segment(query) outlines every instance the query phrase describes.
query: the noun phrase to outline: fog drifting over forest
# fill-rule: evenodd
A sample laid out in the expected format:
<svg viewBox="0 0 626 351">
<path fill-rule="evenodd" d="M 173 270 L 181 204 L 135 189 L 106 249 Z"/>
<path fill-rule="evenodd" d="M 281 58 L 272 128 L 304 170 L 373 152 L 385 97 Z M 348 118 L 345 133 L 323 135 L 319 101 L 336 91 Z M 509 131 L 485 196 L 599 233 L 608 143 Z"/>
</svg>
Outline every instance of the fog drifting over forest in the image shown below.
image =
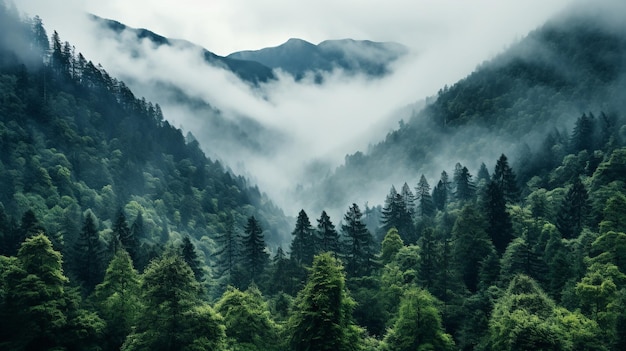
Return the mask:
<svg viewBox="0 0 626 351">
<path fill-rule="evenodd" d="M 333 2 L 324 0 L 307 5 L 288 1 L 211 1 L 183 0 L 175 3 L 164 1 L 69 1 L 21 0 L 17 7 L 32 16 L 41 15 L 49 35 L 55 30 L 94 63 L 100 63 L 113 76 L 125 81 L 136 94 L 161 105 L 166 118 L 196 136 L 208 156 L 221 159 L 236 172 L 249 177 L 290 215 L 295 215 L 303 205 L 289 196 L 298 184 L 306 183 L 311 176 L 318 177 L 342 163 L 346 154 L 367 149 L 367 145 L 378 141 L 402 119 L 407 120 L 411 113 L 409 105 L 434 94 L 446 84 L 450 85 L 471 72 L 477 65 L 500 52 L 576 0 L 534 1 L 515 3 L 487 0 L 469 2 L 451 1 L 417 1 L 399 0 L 373 3 L 366 6 L 356 1 Z M 230 72 L 206 65 L 198 49 L 179 46 L 154 46 L 148 42 L 136 43 L 130 35 L 116 41 L 88 20 L 85 12 L 117 20 L 132 27 L 146 28 L 166 37 L 189 40 L 223 56 L 235 51 L 280 45 L 293 36 L 315 43 L 328 39 L 348 38 L 379 41 L 394 41 L 408 46 L 411 53 L 392 65 L 392 74 L 380 79 L 346 75 L 339 71 L 326 76 L 323 84 L 316 84 L 311 80 L 296 81 L 288 75 L 278 73 L 278 79 L 256 88 L 243 82 Z M 159 101 L 161 87 L 157 84 L 176 85 L 189 96 L 203 101 L 220 110 L 224 117 L 238 123 L 243 116 L 257 121 L 268 133 L 261 153 L 253 148 L 224 146 L 210 139 L 203 130 L 203 116 L 191 113 L 187 107 L 171 101 Z M 390 184 L 380 191 L 379 203 L 383 198 Z"/>
</svg>

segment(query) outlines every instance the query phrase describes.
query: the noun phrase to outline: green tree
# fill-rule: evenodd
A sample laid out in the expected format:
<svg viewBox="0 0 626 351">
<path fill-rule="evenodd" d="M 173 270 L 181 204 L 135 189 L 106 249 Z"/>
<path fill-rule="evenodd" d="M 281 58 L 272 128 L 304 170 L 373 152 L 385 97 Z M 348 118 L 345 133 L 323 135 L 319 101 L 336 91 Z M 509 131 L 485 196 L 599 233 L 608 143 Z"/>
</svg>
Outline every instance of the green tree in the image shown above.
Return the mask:
<svg viewBox="0 0 626 351">
<path fill-rule="evenodd" d="M 225 228 L 216 238 L 216 243 L 218 247 L 215 253 L 216 259 L 216 275 L 224 280 L 224 285 L 234 284 L 237 280 L 237 266 L 241 257 L 241 239 L 235 228 L 233 214 L 229 213 L 226 218 Z"/>
<path fill-rule="evenodd" d="M 603 233 L 611 231 L 626 233 L 626 196 L 620 193 L 615 193 L 612 197 L 607 200 L 603 213 L 603 219 L 600 223 L 600 232 Z"/>
<path fill-rule="evenodd" d="M 589 207 L 587 190 L 579 177 L 575 177 L 573 185 L 571 186 L 561 204 L 556 221 L 556 225 L 563 238 L 568 239 L 576 238 L 580 234 L 587 219 Z"/>
<path fill-rule="evenodd" d="M 170 254 L 151 262 L 144 272 L 141 286 L 143 306 L 137 317 L 137 321 L 132 331 L 121 348 L 125 351 L 144 350 L 166 351 L 181 350 L 225 350 L 225 333 L 221 317 L 214 312 L 212 308 L 201 301 L 199 296 L 201 291 L 200 285 L 195 279 L 192 271 L 180 255 Z"/>
<path fill-rule="evenodd" d="M 453 228 L 453 253 L 454 261 L 463 281 L 468 289 L 473 292 L 477 291 L 478 285 L 478 276 L 481 261 L 488 256 L 494 248 L 485 230 L 487 225 L 485 219 L 474 206 L 467 205 L 463 208 L 459 214 Z"/>
<path fill-rule="evenodd" d="M 319 244 L 319 252 L 333 252 L 340 255 L 340 249 L 339 236 L 336 230 L 334 225 L 327 214 L 326 211 L 322 211 L 320 218 L 316 221 L 318 222 L 317 229 L 317 241 Z"/>
<path fill-rule="evenodd" d="M 358 205 L 352 204 L 344 216 L 344 224 L 342 224 L 342 230 L 345 248 L 343 251 L 346 264 L 346 271 L 349 276 L 356 276 L 368 274 L 372 268 L 373 250 L 373 239 L 371 234 L 361 220 L 362 216 Z"/>
<path fill-rule="evenodd" d="M 393 325 L 389 330 L 384 339 L 383 350 L 403 351 L 416 350 L 454 350 L 455 346 L 451 335 L 446 334 L 442 325 L 441 314 L 437 307 L 437 301 L 428 291 L 421 289 L 413 288 L 405 292 L 400 304 L 398 317 Z"/>
<path fill-rule="evenodd" d="M 511 202 L 516 202 L 519 196 L 519 190 L 517 184 L 516 176 L 511 167 L 509 166 L 507 157 L 502 153 L 496 164 L 492 178 L 493 182 L 494 182 L 498 185 L 502 192 L 506 201 Z"/>
<path fill-rule="evenodd" d="M 8 338 L 0 341 L 0 348 L 9 350 L 43 350 L 59 348 L 90 350 L 96 350 L 105 324 L 97 315 L 80 309 L 80 296 L 72 291 L 67 285 L 69 280 L 63 275 L 61 254 L 53 249 L 52 244 L 45 235 L 39 234 L 29 238 L 22 244 L 12 265 L 5 270 L 4 274 L 6 286 L 4 308 L 2 312 L 2 334 Z"/>
<path fill-rule="evenodd" d="M 234 350 L 265 351 L 277 350 L 281 349 L 279 334 L 281 329 L 271 318 L 268 306 L 257 287 L 252 284 L 247 290 L 243 292 L 235 288 L 231 287 L 225 292 L 215 306 L 215 310 L 224 318 L 229 347 Z"/>
<path fill-rule="evenodd" d="M 382 241 L 380 258 L 383 265 L 391 262 L 395 257 L 395 256 L 402 247 L 404 247 L 404 244 L 396 229 L 392 227 L 387 233 Z"/>
<path fill-rule="evenodd" d="M 107 348 L 113 350 L 119 350 L 125 339 L 131 332 L 140 311 L 142 307 L 140 297 L 140 278 L 138 273 L 133 267 L 131 258 L 124 249 L 119 249 L 107 267 L 103 281 L 96 286 L 94 293 L 94 299 L 97 310 L 99 314 L 106 322 L 105 340 L 107 344 Z"/>
<path fill-rule="evenodd" d="M 488 225 L 486 229 L 491 240 L 499 255 L 503 255 L 509 243 L 513 240 L 513 230 L 510 216 L 507 211 L 504 193 L 501 186 L 495 181 L 490 181 L 486 189 L 485 197 L 483 202 L 483 206 Z"/>
<path fill-rule="evenodd" d="M 202 282 L 204 274 L 203 269 L 203 263 L 201 262 L 195 249 L 195 245 L 191 241 L 190 236 L 185 236 L 181 244 L 180 248 L 180 252 L 182 257 L 192 270 L 194 272 L 194 276 L 198 282 Z"/>
<path fill-rule="evenodd" d="M 331 253 L 324 253 L 315 257 L 306 285 L 299 293 L 294 304 L 294 310 L 288 323 L 290 349 L 296 351 L 326 351 L 361 350 L 361 345 L 360 335 L 362 330 L 353 323 L 351 314 L 355 304 L 346 290 L 343 270 L 338 260 L 332 257 Z"/>
<path fill-rule="evenodd" d="M 249 277 L 250 281 L 259 281 L 260 276 L 264 273 L 269 261 L 269 255 L 267 252 L 262 228 L 254 216 L 250 216 L 244 229 L 243 246 L 242 259 L 243 257 L 243 266 Z"/>
<path fill-rule="evenodd" d="M 475 194 L 475 186 L 472 180 L 472 176 L 467 168 L 468 167 L 462 167 L 459 172 L 455 172 L 455 196 L 457 200 L 463 203 L 469 201 L 473 199 Z"/>
<path fill-rule="evenodd" d="M 100 239 L 96 224 L 96 219 L 92 212 L 88 211 L 86 214 L 84 224 L 74 245 L 73 250 L 73 255 L 74 261 L 72 265 L 75 277 L 83 284 L 84 289 L 87 294 L 91 293 L 96 285 L 102 281 L 105 265 L 104 261 L 105 249 Z"/>
<path fill-rule="evenodd" d="M 604 350 L 599 333 L 598 325 L 594 322 L 577 313 L 572 313 L 556 305 L 539 287 L 535 281 L 524 275 L 517 275 L 510 283 L 505 293 L 497 300 L 489 322 L 489 332 L 485 340 L 488 350 L 567 350 L 571 349 Z"/>
<path fill-rule="evenodd" d="M 435 210 L 435 206 L 430 192 L 430 187 L 424 175 L 422 174 L 416 188 L 416 196 L 418 203 L 418 212 L 419 216 L 424 217 L 429 217 L 433 215 Z"/>
<path fill-rule="evenodd" d="M 418 242 L 418 244 L 421 249 L 421 260 L 418 271 L 418 278 L 421 284 L 427 289 L 431 288 L 435 283 L 439 268 L 439 259 L 438 246 L 435 238 L 435 234 L 433 228 L 426 228 L 423 232 Z"/>
<path fill-rule="evenodd" d="M 301 210 L 298 215 L 294 231 L 292 232 L 293 238 L 291 245 L 291 258 L 300 264 L 309 265 L 312 263 L 315 252 L 315 232 L 305 211 Z"/>
<path fill-rule="evenodd" d="M 392 228 L 396 228 L 402 239 L 406 242 L 414 242 L 414 229 L 413 222 L 411 215 L 401 194 L 397 193 L 396 189 L 392 186 L 390 192 L 386 198 L 384 206 L 382 210 L 382 229 L 385 233 Z"/>
</svg>

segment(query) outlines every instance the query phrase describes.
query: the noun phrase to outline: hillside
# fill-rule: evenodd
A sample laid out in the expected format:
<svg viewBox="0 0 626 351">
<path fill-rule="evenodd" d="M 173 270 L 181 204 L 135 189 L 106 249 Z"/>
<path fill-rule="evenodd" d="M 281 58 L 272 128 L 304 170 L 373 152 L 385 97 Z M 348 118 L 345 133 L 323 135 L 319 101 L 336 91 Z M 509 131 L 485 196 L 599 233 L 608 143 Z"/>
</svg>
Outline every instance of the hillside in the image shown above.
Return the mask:
<svg viewBox="0 0 626 351">
<path fill-rule="evenodd" d="M 221 164 L 206 157 L 191 134 L 186 136 L 165 119 L 158 105 L 135 96 L 124 83 L 108 75 L 104 68 L 89 61 L 56 33 L 49 40 L 39 18 L 32 23 L 23 23 L 4 12 L 3 33 L 15 33 L 15 37 L 3 35 L 0 47 L 0 97 L 0 138 L 1 142 L 0 171 L 3 186 L 0 191 L 0 208 L 4 219 L 2 232 L 3 252 L 14 252 L 25 234 L 19 231 L 21 221 L 27 213 L 32 213 L 42 229 L 56 238 L 55 247 L 65 252 L 70 251 L 78 237 L 87 213 L 93 213 L 102 242 L 113 244 L 112 233 L 121 212 L 130 226 L 139 218 L 143 227 L 137 245 L 142 257 L 143 265 L 167 246 L 189 236 L 202 252 L 202 259 L 208 267 L 214 263 L 215 239 L 224 232 L 230 216 L 240 231 L 249 216 L 256 216 L 264 230 L 268 245 L 275 247 L 284 241 L 288 231 L 286 217 L 259 189 L 240 176 L 235 175 Z"/>
<path fill-rule="evenodd" d="M 522 167 L 522 184 L 529 179 L 528 175 L 536 171 L 524 168 L 534 166 L 524 158 L 537 157 L 549 135 L 572 127 L 576 119 L 585 113 L 602 111 L 617 119 L 609 128 L 616 133 L 624 119 L 623 112 L 626 108 L 622 92 L 626 84 L 626 41 L 618 23 L 604 21 L 601 14 L 591 11 L 585 14 L 572 13 L 563 18 L 555 19 L 532 32 L 501 54 L 482 64 L 470 75 L 449 87 L 443 87 L 423 110 L 415 111 L 412 118 L 387 135 L 386 139 L 365 150 L 346 156 L 346 163 L 304 195 L 319 200 L 318 205 L 333 203 L 348 204 L 355 200 L 353 193 L 362 201 L 371 200 L 371 190 L 386 187 L 391 183 L 416 182 L 421 172 L 434 179 L 442 167 L 449 169 L 457 162 L 462 162 L 475 172 L 483 162 L 495 159 L 502 151 L 511 156 L 515 165 Z"/>
</svg>

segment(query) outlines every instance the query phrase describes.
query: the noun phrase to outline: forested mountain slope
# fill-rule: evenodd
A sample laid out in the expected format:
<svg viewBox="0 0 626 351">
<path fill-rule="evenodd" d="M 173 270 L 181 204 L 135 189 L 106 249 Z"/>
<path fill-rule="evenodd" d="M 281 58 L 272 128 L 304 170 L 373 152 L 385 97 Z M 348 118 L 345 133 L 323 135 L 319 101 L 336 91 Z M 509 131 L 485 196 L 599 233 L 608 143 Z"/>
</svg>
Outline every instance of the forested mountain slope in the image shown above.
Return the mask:
<svg viewBox="0 0 626 351">
<path fill-rule="evenodd" d="M 215 249 L 214 240 L 230 220 L 242 229 L 249 216 L 256 216 L 264 229 L 269 245 L 274 246 L 284 241 L 287 219 L 258 189 L 217 162 L 207 158 L 191 135 L 186 136 L 164 119 L 159 105 L 134 96 L 124 83 L 109 76 L 105 70 L 87 59 L 55 32 L 49 40 L 39 18 L 24 23 L 3 8 L 1 24 L 3 28 L 0 50 L 0 143 L 0 177 L 2 184 L 0 191 L 3 253 L 14 253 L 26 234 L 22 231 L 26 214 L 34 215 L 37 226 L 54 237 L 55 248 L 70 251 L 79 236 L 87 211 L 93 215 L 102 240 L 110 244 L 121 213 L 129 226 L 141 225 L 141 233 L 136 233 L 137 249 L 145 262 L 162 250 L 168 241 L 178 242 L 187 235 L 199 245 L 208 264 L 215 260 L 209 257 Z"/>
<path fill-rule="evenodd" d="M 320 206 L 336 202 L 347 204 L 355 200 L 353 195 L 367 194 L 370 189 L 392 182 L 411 181 L 423 173 L 431 177 L 436 176 L 439 168 L 448 167 L 459 161 L 467 163 L 470 169 L 477 170 L 480 163 L 495 159 L 502 151 L 511 156 L 515 165 L 530 153 L 536 154 L 543 147 L 551 148 L 543 142 L 548 135 L 571 128 L 576 118 L 585 113 L 602 111 L 621 122 L 626 105 L 623 92 L 626 85 L 626 38 L 623 34 L 624 26 L 617 21 L 607 20 L 605 6 L 589 11 L 569 12 L 532 32 L 501 54 L 479 66 L 473 73 L 451 86 L 442 88 L 427 107 L 420 111 L 416 111 L 411 119 L 387 135 L 386 139 L 365 151 L 346 156 L 345 165 L 304 195 L 316 200 L 318 194 L 325 194 L 319 200 Z M 617 134 L 616 120 L 605 128 Z M 524 161 L 520 166 L 532 166 Z"/>
</svg>

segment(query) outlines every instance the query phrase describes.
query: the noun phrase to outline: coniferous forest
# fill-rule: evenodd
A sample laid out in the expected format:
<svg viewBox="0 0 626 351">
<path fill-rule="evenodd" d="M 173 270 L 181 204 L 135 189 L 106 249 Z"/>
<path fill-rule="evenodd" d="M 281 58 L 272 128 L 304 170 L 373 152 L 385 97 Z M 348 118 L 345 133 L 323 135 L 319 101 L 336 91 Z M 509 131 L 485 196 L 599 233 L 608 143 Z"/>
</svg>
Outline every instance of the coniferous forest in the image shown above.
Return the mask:
<svg viewBox="0 0 626 351">
<path fill-rule="evenodd" d="M 159 105 L 141 98 L 55 32 L 48 33 L 40 17 L 25 18 L 4 4 L 0 8 L 0 350 L 594 350 L 625 350 L 626 344 L 626 109 L 622 70 L 626 65 L 626 36 L 607 33 L 586 24 L 571 29 L 579 35 L 564 35 L 550 26 L 536 30 L 534 36 L 568 49 L 578 80 L 562 79 L 552 66 L 496 57 L 456 84 L 441 90 L 419 116 L 428 121 L 430 136 L 414 120 L 394 131 L 369 154 L 350 155 L 335 176 L 376 164 L 423 160 L 429 146 L 439 145 L 469 125 L 489 126 L 513 139 L 514 132 L 528 132 L 554 112 L 550 108 L 576 102 L 571 120 L 539 132 L 542 141 L 510 157 L 503 153 L 473 169 L 458 162 L 453 168 L 431 170 L 432 180 L 421 174 L 392 186 L 380 205 L 350 203 L 339 218 L 302 209 L 292 220 L 258 188 L 220 162 L 207 158 L 196 138 L 169 124 Z M 331 177 L 325 181 L 330 190 L 342 183 Z M 384 163 L 379 159 L 395 153 L 398 159 Z M 376 176 L 363 170 L 358 179 Z"/>
</svg>

